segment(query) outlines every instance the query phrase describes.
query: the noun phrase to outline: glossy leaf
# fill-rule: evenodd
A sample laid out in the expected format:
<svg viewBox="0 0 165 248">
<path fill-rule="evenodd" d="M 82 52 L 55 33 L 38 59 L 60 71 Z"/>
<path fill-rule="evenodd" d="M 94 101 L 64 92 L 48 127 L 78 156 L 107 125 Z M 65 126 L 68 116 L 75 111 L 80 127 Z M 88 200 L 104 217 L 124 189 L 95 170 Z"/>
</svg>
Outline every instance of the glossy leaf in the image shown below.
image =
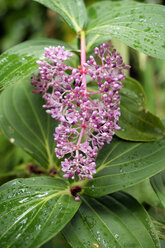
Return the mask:
<svg viewBox="0 0 165 248">
<path fill-rule="evenodd" d="M 97 172 L 93 180 L 88 181 L 84 187 L 85 194 L 95 197 L 103 196 L 109 193 L 112 193 L 138 183 L 156 174 L 164 169 L 165 159 L 165 138 L 158 141 L 148 143 L 132 142 L 127 142 L 118 138 L 114 138 L 110 145 L 107 144 L 100 150 L 96 161 L 97 167 Z"/>
<path fill-rule="evenodd" d="M 146 109 L 145 108 L 145 97 L 143 89 L 139 83 L 135 80 L 129 77 L 128 76 L 123 84 L 123 86 L 124 86 L 120 93 L 121 97 L 121 106 L 120 104 L 121 111 L 121 115 L 119 119 L 119 125 L 121 128 L 120 130 L 116 132 L 117 136 L 123 139 L 135 141 L 152 141 L 160 139 L 165 135 L 165 127 L 161 120 L 156 116 L 151 113 Z"/>
<path fill-rule="evenodd" d="M 22 148 L 27 152 L 34 158 L 45 168 L 54 166 L 54 156 L 55 154 L 54 149 L 55 143 L 53 137 L 54 129 L 56 125 L 56 121 L 49 116 L 42 107 L 44 101 L 40 95 L 36 95 L 32 93 L 33 87 L 31 86 L 30 79 L 28 79 L 24 82 L 20 82 L 14 85 L 9 87 L 3 91 L 0 97 L 0 126 L 2 130 L 11 142 Z"/>
<path fill-rule="evenodd" d="M 165 20 L 165 7 L 161 5 L 153 4 L 145 4 L 133 2 L 128 2 L 126 3 L 122 1 L 118 2 L 105 1 L 101 1 L 101 2 L 91 5 L 88 10 L 88 14 L 89 18 L 88 23 L 87 34 L 96 34 L 104 36 L 104 35 L 112 37 L 117 39 L 123 42 L 129 46 L 135 49 L 143 52 L 151 56 L 163 59 L 165 58 L 165 28 L 164 24 Z"/>
<path fill-rule="evenodd" d="M 87 16 L 86 11 L 85 5 L 83 0 L 33 0 L 37 2 L 38 2 L 51 9 L 55 11 L 59 14 L 61 15 L 71 28 L 71 29 L 77 33 L 81 31 L 86 23 Z"/>
<path fill-rule="evenodd" d="M 57 46 L 59 45 L 64 46 L 68 49 L 70 49 L 70 47 L 65 43 L 61 41 L 50 39 L 41 39 L 39 40 L 33 40 L 27 41 L 13 47 L 5 52 L 1 55 L 0 56 L 0 86 L 4 87 L 10 84 L 15 83 L 31 75 L 38 67 L 39 66 L 35 63 L 39 58 L 43 56 L 44 50 L 45 47 L 52 46 Z"/>
<path fill-rule="evenodd" d="M 150 179 L 151 183 L 152 186 L 155 192 L 159 198 L 163 207 L 165 208 L 165 170 L 163 171 L 160 173 L 159 173 Z"/>
<path fill-rule="evenodd" d="M 104 42 L 109 41 L 111 38 L 109 36 L 101 35 L 95 34 L 97 35 L 90 34 L 92 35 L 88 35 L 87 37 L 86 44 L 87 42 L 86 50 L 88 54 L 93 53 L 94 49 L 94 48 L 98 46 Z"/>
<path fill-rule="evenodd" d="M 39 177 L 41 178 L 18 179 L 11 181 L 0 187 L 0 227 L 1 225 L 0 234 L 0 247 L 26 247 L 35 248 L 44 243 L 60 231 L 71 219 L 79 207 L 80 202 L 76 202 L 73 196 L 71 196 L 67 184 L 65 180 L 45 177 Z"/>
<path fill-rule="evenodd" d="M 149 248 L 160 247 L 160 244 L 154 228 L 150 219 L 148 215 L 142 206 L 134 199 L 128 195 L 120 192 L 97 199 L 83 197 L 83 203 L 79 209 L 76 214 L 63 231 L 64 235 L 70 244 L 75 248 L 101 247 L 114 248 L 140 248 Z"/>
<path fill-rule="evenodd" d="M 152 187 L 150 183 L 150 179 L 147 179 L 141 182 L 142 183 L 137 184 L 125 189 L 124 191 L 132 196 L 141 204 L 145 203 L 151 206 L 155 206 L 160 207 L 160 202 Z"/>
</svg>

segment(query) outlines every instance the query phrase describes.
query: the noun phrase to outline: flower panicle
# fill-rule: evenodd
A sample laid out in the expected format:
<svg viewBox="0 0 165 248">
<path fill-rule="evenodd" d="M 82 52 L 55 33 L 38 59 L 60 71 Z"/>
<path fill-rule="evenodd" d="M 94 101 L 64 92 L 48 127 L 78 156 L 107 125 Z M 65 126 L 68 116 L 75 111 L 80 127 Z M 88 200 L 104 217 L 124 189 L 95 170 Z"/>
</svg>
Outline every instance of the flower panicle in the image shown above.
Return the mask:
<svg viewBox="0 0 165 248">
<path fill-rule="evenodd" d="M 94 51 L 96 57 L 101 61 L 99 65 L 94 56 L 90 56 L 86 63 L 79 68 L 74 68 L 65 64 L 64 61 L 71 58 L 72 54 L 61 46 L 45 48 L 44 59 L 36 62 L 39 66 L 39 74 L 33 76 L 31 82 L 34 87 L 34 94 L 43 94 L 46 103 L 42 106 L 47 109 L 46 112 L 61 123 L 55 128 L 54 139 L 57 143 L 55 150 L 56 156 L 60 159 L 67 155 L 67 157 L 61 163 L 65 178 L 71 177 L 73 180 L 77 174 L 80 180 L 91 179 L 96 172 L 96 165 L 95 161 L 99 150 L 106 143 L 110 143 L 115 132 L 115 130 L 119 130 L 118 121 L 120 114 L 120 107 L 119 109 L 120 100 L 119 91 L 122 87 L 121 81 L 124 81 L 125 76 L 122 70 L 130 68 L 123 63 L 122 58 L 110 44 L 102 44 L 99 49 L 96 47 Z M 97 91 L 92 91 L 84 86 L 82 82 L 82 78 L 84 74 L 90 76 Z M 94 97 L 97 93 L 98 98 Z"/>
</svg>

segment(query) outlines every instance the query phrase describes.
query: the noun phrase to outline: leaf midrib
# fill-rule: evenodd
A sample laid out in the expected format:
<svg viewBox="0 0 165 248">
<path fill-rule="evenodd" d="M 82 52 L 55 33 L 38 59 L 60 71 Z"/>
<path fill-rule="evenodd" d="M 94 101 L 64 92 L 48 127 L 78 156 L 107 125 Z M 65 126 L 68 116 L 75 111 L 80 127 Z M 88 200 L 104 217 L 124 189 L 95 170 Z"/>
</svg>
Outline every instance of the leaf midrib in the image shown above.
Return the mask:
<svg viewBox="0 0 165 248">
<path fill-rule="evenodd" d="M 94 208 L 93 210 L 93 207 L 86 201 L 84 197 L 82 197 L 83 201 L 87 206 L 88 207 L 90 208 L 93 213 L 94 211 L 94 213 L 103 225 L 104 227 L 105 225 L 105 227 L 110 233 L 119 246 L 120 247 L 122 248 L 119 242 L 115 237 L 107 225 L 98 214 Z M 96 235 L 92 230 L 89 225 L 88 222 L 85 222 L 89 227 L 90 230 L 95 237 Z M 83 214 L 81 213 L 81 209 L 80 207 L 79 211 L 82 217 L 83 217 Z M 97 236 L 96 238 L 97 242 L 98 242 Z"/>
<path fill-rule="evenodd" d="M 138 171 L 138 172 L 141 171 L 145 170 L 150 167 L 154 167 L 153 166 L 152 162 L 150 165 L 146 166 L 143 168 L 138 169 L 134 170 L 124 173 L 120 173 L 121 174 L 116 173 L 116 174 L 107 175 L 96 177 L 93 178 L 93 182 L 99 180 L 103 178 L 109 177 L 120 176 L 121 178 L 122 174 L 126 175 L 127 174 L 137 173 L 135 172 Z M 157 173 L 158 173 L 163 170 L 162 168 L 157 171 L 152 173 L 148 176 L 144 178 L 143 178 L 139 181 L 137 182 L 140 183 L 142 181 L 144 181 L 144 179 L 147 179 L 151 177 Z M 110 185 L 106 185 L 104 186 L 94 186 L 94 188 L 106 188 Z M 156 164 L 161 162 L 164 161 L 165 161 L 165 158 L 161 160 L 156 163 L 154 161 L 155 168 L 156 166 Z M 119 184 L 111 184 L 110 186 L 122 185 L 120 184 L 122 183 L 117 183 Z M 86 185 L 82 188 L 89 188 L 92 186 L 88 187 L 90 186 L 86 187 L 88 186 Z M 136 181 L 134 184 L 130 184 L 132 185 L 137 184 Z"/>
<path fill-rule="evenodd" d="M 8 248 L 12 247 L 10 246 L 13 245 L 17 240 L 18 242 L 19 237 L 20 238 L 23 233 L 25 233 L 25 232 L 28 228 L 30 225 L 34 220 L 39 213 L 43 206 L 47 203 L 49 199 L 48 199 L 44 201 L 42 205 L 37 212 L 33 217 L 26 227 L 18 238 L 18 239 L 15 239 L 13 243 L 10 244 Z M 60 196 L 57 200 L 55 204 L 54 205 L 54 206 L 49 216 L 46 220 L 45 224 L 43 226 L 45 225 L 47 221 L 50 217 L 52 213 L 52 211 L 54 211 L 55 208 L 58 202 L 61 198 L 63 196 Z M 41 228 L 40 231 L 38 232 L 41 232 Z"/>
<path fill-rule="evenodd" d="M 149 154 L 145 155 L 141 157 L 139 157 L 135 159 L 129 160 L 122 163 L 122 162 L 115 164 L 111 165 L 111 167 L 113 167 L 117 165 L 125 164 L 129 162 L 130 163 L 134 161 L 142 160 L 151 156 L 158 152 L 160 152 L 164 147 L 165 149 L 165 145 L 163 146 L 158 150 L 155 151 Z M 108 163 L 110 163 L 115 160 L 117 160 L 115 158 L 111 160 L 110 161 L 104 164 L 105 168 L 109 166 L 105 166 L 108 165 Z M 144 144 L 140 144 L 139 146 L 142 145 Z"/>
<path fill-rule="evenodd" d="M 120 201 L 113 197 L 109 195 L 108 196 L 104 196 L 109 199 L 110 199 L 115 202 L 120 206 L 123 208 L 132 215 L 135 217 L 133 218 L 140 222 L 147 231 L 148 236 L 155 248 L 155 244 L 152 237 L 151 236 L 147 229 L 146 229 L 146 226 L 144 224 L 141 220 L 141 219 L 137 217 L 137 215 L 122 203 Z M 140 245 L 144 248 L 142 245 L 142 244 Z M 140 240 L 139 241 L 141 244 Z"/>
<path fill-rule="evenodd" d="M 74 18 L 72 18 L 66 10 L 61 3 L 62 2 L 60 2 L 57 0 L 55 1 L 58 1 L 58 5 L 54 5 L 57 6 L 54 8 L 58 8 L 64 12 L 64 13 L 73 24 L 77 32 L 78 32 L 82 29 L 81 28 L 76 22 Z M 55 3 L 55 2 L 51 0 L 50 0 L 53 6 Z"/>
<path fill-rule="evenodd" d="M 115 160 L 119 158 L 125 154 L 131 151 L 137 147 L 141 145 L 141 142 L 140 144 L 136 144 L 133 146 L 129 148 L 125 151 L 121 153 L 114 158 L 109 161 L 108 163 L 110 163 Z M 106 158 L 98 168 L 97 173 L 101 170 L 105 168 L 105 166 L 107 163 L 104 164 L 104 163 L 111 153 L 111 151 L 110 151 Z M 120 142 L 118 145 L 119 145 L 122 143 Z M 116 147 L 118 147 L 117 145 Z"/>
<path fill-rule="evenodd" d="M 99 201 L 97 201 L 97 204 L 102 206 L 102 208 L 106 208 L 104 209 L 108 210 L 108 212 L 112 213 L 122 224 L 122 225 L 126 227 L 126 228 L 140 245 L 142 248 L 141 244 L 137 238 L 127 225 L 126 225 L 124 221 L 123 223 L 123 221 L 120 217 L 120 216 L 116 214 L 116 213 L 101 202 Z"/>
</svg>

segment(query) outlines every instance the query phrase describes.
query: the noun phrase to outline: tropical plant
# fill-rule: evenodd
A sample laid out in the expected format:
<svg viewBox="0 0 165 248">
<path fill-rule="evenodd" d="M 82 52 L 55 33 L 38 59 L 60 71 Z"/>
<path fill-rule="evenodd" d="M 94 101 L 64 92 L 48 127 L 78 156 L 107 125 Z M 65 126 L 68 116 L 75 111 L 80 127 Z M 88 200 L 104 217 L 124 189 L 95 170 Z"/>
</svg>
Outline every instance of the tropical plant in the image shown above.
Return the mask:
<svg viewBox="0 0 165 248">
<path fill-rule="evenodd" d="M 26 41 L 9 49 L 0 56 L 0 83 L 1 87 L 0 104 L 0 128 L 10 142 L 17 146 L 12 146 L 12 153 L 15 159 L 11 167 L 11 149 L 8 156 L 2 160 L 1 183 L 8 181 L 0 187 L 0 247 L 54 247 L 68 247 L 83 248 L 87 247 L 128 248 L 136 247 L 150 248 L 161 247 L 160 239 L 164 240 L 165 220 L 165 176 L 164 172 L 165 156 L 165 127 L 162 121 L 146 108 L 146 98 L 145 93 L 140 83 L 127 75 L 129 66 L 125 65 L 122 58 L 114 48 L 117 40 L 136 50 L 153 57 L 161 59 L 165 59 L 165 9 L 163 5 L 138 3 L 133 1 L 100 1 L 91 5 L 87 8 L 82 0 L 35 0 L 59 14 L 69 26 L 76 35 L 74 46 L 59 40 L 45 38 Z M 152 206 L 149 211 L 143 207 L 143 201 Z M 8 144 L 3 139 L 2 155 Z M 3 163 L 7 159 L 8 168 L 3 168 Z M 65 243 L 58 244 L 60 239 L 65 239 Z M 159 214 L 155 211 L 160 210 Z"/>
</svg>

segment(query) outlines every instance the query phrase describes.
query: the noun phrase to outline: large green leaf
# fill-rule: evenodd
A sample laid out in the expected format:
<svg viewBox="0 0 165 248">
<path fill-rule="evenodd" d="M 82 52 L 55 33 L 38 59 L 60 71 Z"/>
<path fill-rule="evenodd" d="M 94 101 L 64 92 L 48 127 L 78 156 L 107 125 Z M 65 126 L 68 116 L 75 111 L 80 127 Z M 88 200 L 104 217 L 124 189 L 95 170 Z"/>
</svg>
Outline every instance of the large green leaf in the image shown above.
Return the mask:
<svg viewBox="0 0 165 248">
<path fill-rule="evenodd" d="M 40 3 L 53 10 L 57 12 L 61 15 L 71 28 L 71 29 L 77 33 L 81 31 L 85 25 L 86 23 L 87 15 L 85 6 L 83 0 L 33 0 Z"/>
<path fill-rule="evenodd" d="M 53 139 L 53 135 L 54 129 L 56 125 L 56 121 L 49 116 L 42 107 L 44 101 L 40 95 L 36 95 L 32 93 L 33 87 L 31 86 L 30 79 L 28 79 L 24 82 L 18 82 L 17 84 L 10 86 L 5 90 L 4 90 L 0 96 L 0 126 L 2 130 L 11 142 L 21 147 L 40 163 L 43 167 L 52 167 L 54 164 L 54 148 L 55 144 Z"/>
<path fill-rule="evenodd" d="M 74 197 L 70 195 L 68 185 L 64 180 L 45 177 L 39 177 L 41 178 L 18 179 L 9 182 L 0 187 L 0 247 L 6 247 L 35 248 L 44 243 L 60 231 L 71 219 L 79 207 L 80 203 L 75 201 Z"/>
<path fill-rule="evenodd" d="M 139 83 L 135 80 L 129 77 L 128 76 L 123 84 L 123 86 L 124 86 L 120 93 L 121 97 L 121 106 L 120 104 L 121 111 L 121 115 L 119 119 L 119 125 L 121 128 L 120 130 L 116 132 L 117 136 L 118 136 L 123 139 L 137 141 L 152 141 L 160 139 L 165 135 L 165 127 L 160 119 L 156 116 L 151 113 L 146 109 L 145 108 L 145 97 L 143 89 Z"/>
<path fill-rule="evenodd" d="M 132 142 L 128 142 L 121 140 L 117 138 L 113 138 L 113 141 L 109 144 L 104 145 L 103 149 L 100 150 L 96 161 L 97 167 L 97 172 L 94 177 L 94 179 L 87 182 L 84 186 L 84 190 L 85 194 L 96 197 L 102 196 L 128 187 L 132 185 L 136 184 L 154 175 L 164 169 L 165 159 L 165 138 L 161 140 L 153 142 L 148 143 Z"/>
<path fill-rule="evenodd" d="M 139 203 L 143 204 L 143 203 L 147 204 L 151 206 L 160 206 L 160 202 L 152 187 L 150 183 L 150 179 L 146 179 L 140 183 L 127 188 L 124 191 L 129 194 L 133 196 Z"/>
<path fill-rule="evenodd" d="M 148 4 L 144 4 L 133 2 L 126 2 L 122 1 L 120 2 L 102 1 L 89 7 L 88 12 L 89 19 L 88 22 L 87 34 L 96 34 L 104 36 L 104 35 L 112 37 L 117 39 L 123 42 L 129 46 L 135 49 L 143 52 L 149 55 L 159 58 L 164 59 L 165 57 L 165 25 L 164 27 L 165 19 L 165 7 L 160 5 Z"/>
<path fill-rule="evenodd" d="M 65 43 L 61 41 L 50 39 L 41 39 L 39 40 L 35 40 L 27 41 L 15 46 L 12 48 L 3 53 L 0 57 L 0 86 L 5 86 L 9 84 L 15 83 L 31 75 L 38 67 L 37 63 L 36 62 L 39 58 L 43 56 L 44 50 L 45 47 L 52 46 L 57 46 L 59 45 L 64 46 L 68 49 L 70 49 L 70 47 Z"/>
<path fill-rule="evenodd" d="M 163 171 L 160 173 L 159 173 L 150 179 L 151 183 L 152 186 L 155 192 L 159 198 L 161 202 L 163 207 L 165 208 L 165 170 Z"/>
<path fill-rule="evenodd" d="M 141 248 L 149 248 L 160 247 L 160 244 L 154 228 L 150 219 L 148 215 L 142 206 L 134 199 L 128 195 L 121 192 L 119 192 L 114 194 L 103 197 L 99 199 L 94 199 L 85 197 L 82 198 L 84 202 L 79 209 L 76 214 L 63 231 L 64 235 L 73 248 L 78 248 L 99 247 L 104 248 Z"/>
</svg>

